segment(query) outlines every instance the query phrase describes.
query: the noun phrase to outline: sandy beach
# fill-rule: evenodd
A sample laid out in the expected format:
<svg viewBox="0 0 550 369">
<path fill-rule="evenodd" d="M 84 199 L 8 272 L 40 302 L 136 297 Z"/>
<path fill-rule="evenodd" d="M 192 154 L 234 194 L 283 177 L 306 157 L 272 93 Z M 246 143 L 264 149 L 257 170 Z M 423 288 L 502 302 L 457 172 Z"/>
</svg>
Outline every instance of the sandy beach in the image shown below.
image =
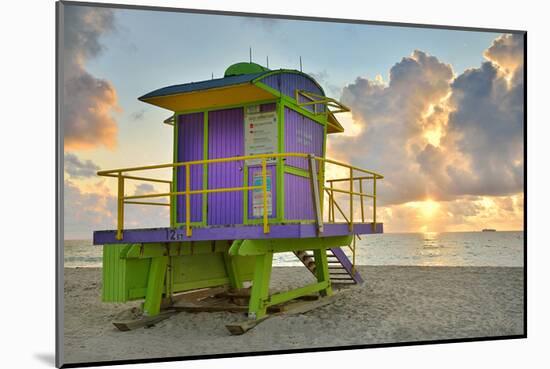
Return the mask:
<svg viewBox="0 0 550 369">
<path fill-rule="evenodd" d="M 242 336 L 230 336 L 224 324 L 244 320 L 244 314 L 222 312 L 216 313 L 179 313 L 151 328 L 125 332 L 118 331 L 111 323 L 116 315 L 128 308 L 138 306 L 139 302 L 116 304 L 101 302 L 101 268 L 65 268 L 65 363 L 96 361 L 243 352 L 415 341 L 488 336 L 519 335 L 523 333 L 523 268 L 499 267 L 429 267 L 407 266 L 360 266 L 359 270 L 366 279 L 366 283 L 335 302 L 302 315 L 273 317 Z M 304 267 L 274 267 L 271 288 L 279 290 L 308 283 L 314 279 Z"/>
</svg>

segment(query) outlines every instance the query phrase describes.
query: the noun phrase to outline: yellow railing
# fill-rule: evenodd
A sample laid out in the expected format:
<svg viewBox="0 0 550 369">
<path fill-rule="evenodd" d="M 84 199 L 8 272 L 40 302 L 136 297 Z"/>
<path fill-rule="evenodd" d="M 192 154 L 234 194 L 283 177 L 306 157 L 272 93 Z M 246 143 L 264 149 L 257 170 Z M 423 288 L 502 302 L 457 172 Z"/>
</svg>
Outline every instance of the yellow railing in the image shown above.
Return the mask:
<svg viewBox="0 0 550 369">
<path fill-rule="evenodd" d="M 319 166 L 318 183 L 320 188 L 319 195 L 314 205 L 321 209 L 321 216 L 316 220 L 322 231 L 323 215 L 323 194 L 326 190 L 329 195 L 328 222 L 335 222 L 334 207 L 338 208 L 352 231 L 353 227 L 353 196 L 360 196 L 362 213 L 361 221 L 365 222 L 363 207 L 363 199 L 368 197 L 373 199 L 373 226 L 376 227 L 376 180 L 384 178 L 380 174 L 332 160 L 301 153 L 275 153 L 271 154 L 264 154 L 192 161 L 146 166 L 99 171 L 97 175 L 118 178 L 117 217 L 117 231 L 116 238 L 122 240 L 124 224 L 124 204 L 169 206 L 172 210 L 175 196 L 185 195 L 185 222 L 186 234 L 189 238 L 192 234 L 190 195 L 227 192 L 240 191 L 261 190 L 263 198 L 263 233 L 269 233 L 267 183 L 267 160 L 272 159 L 294 157 L 310 159 L 310 176 L 313 188 L 314 178 L 318 175 L 315 170 L 311 171 L 312 163 L 323 164 Z M 225 163 L 243 160 L 261 160 L 262 176 L 262 185 L 207 189 L 207 184 L 203 182 L 203 189 L 191 190 L 191 165 L 206 165 L 214 163 Z M 130 175 L 126 173 L 173 168 L 185 167 L 185 191 L 175 191 L 171 180 Z M 125 179 L 170 184 L 170 191 L 166 192 L 125 196 Z M 350 174 L 349 178 L 326 180 L 331 185 L 328 189 L 324 184 L 325 163 L 348 168 Z M 334 198 L 334 192 L 349 194 L 350 217 L 346 217 L 343 211 Z M 362 180 L 373 179 L 373 194 L 363 193 Z M 158 198 L 161 197 L 169 197 L 171 202 L 160 202 L 138 201 L 144 199 Z M 335 188 L 333 183 L 349 181 L 349 190 Z M 354 170 L 369 175 L 361 177 L 353 177 Z M 354 182 L 360 180 L 360 192 L 354 191 Z"/>
<path fill-rule="evenodd" d="M 332 108 L 330 111 L 332 114 L 344 112 L 349 112 L 351 109 L 338 101 L 332 98 L 326 96 L 313 93 L 308 91 L 296 89 L 295 92 L 295 99 L 298 106 L 309 106 L 313 105 L 313 110 L 314 114 L 327 113 L 328 108 Z M 317 111 L 317 105 L 324 105 L 327 110 L 320 112 Z M 304 97 L 305 102 L 301 101 L 300 96 Z"/>
</svg>

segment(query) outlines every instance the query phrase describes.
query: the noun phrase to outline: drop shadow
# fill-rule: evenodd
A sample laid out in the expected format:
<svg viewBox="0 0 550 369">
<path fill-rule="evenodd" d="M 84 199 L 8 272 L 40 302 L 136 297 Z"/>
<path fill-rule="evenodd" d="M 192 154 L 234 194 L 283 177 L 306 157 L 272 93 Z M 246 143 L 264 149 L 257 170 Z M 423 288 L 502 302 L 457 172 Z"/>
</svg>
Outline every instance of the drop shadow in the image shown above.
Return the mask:
<svg viewBox="0 0 550 369">
<path fill-rule="evenodd" d="M 54 365 L 55 367 L 55 355 L 52 353 L 35 353 L 34 356 L 36 359 L 40 361 L 53 367 Z"/>
</svg>

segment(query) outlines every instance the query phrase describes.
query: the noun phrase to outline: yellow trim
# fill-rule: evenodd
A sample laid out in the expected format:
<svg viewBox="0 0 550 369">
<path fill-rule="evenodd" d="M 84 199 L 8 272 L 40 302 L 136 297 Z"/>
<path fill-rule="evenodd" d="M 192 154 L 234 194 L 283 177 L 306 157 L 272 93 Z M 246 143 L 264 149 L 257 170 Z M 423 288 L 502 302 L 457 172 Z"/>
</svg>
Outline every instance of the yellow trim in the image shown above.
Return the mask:
<svg viewBox="0 0 550 369">
<path fill-rule="evenodd" d="M 186 234 L 189 238 L 192 234 L 190 223 L 191 223 L 190 216 L 191 218 L 190 209 L 190 165 L 185 165 L 186 180 L 185 183 L 186 189 L 185 193 L 186 207 Z"/>
<path fill-rule="evenodd" d="M 212 110 L 213 108 L 231 105 L 243 104 L 275 98 L 275 96 L 267 91 L 250 83 L 228 86 L 206 90 L 186 92 L 172 95 L 154 97 L 141 100 L 150 104 L 176 112 L 181 111 L 207 109 Z"/>
</svg>

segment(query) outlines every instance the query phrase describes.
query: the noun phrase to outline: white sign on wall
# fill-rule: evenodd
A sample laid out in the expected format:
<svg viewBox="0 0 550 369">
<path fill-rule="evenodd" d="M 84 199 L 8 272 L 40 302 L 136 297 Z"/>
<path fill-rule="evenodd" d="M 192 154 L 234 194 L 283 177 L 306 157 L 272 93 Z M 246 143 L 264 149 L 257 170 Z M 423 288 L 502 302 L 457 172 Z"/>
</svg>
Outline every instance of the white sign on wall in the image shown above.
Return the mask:
<svg viewBox="0 0 550 369">
<path fill-rule="evenodd" d="M 246 107 L 244 120 L 245 128 L 245 155 L 251 155 L 277 153 L 278 149 L 278 119 L 276 111 L 268 112 L 259 112 L 259 106 Z M 246 164 L 252 165 L 261 163 L 261 160 L 248 160 Z M 276 159 L 268 159 L 268 163 L 273 163 Z"/>
<path fill-rule="evenodd" d="M 259 217 L 263 216 L 264 212 L 263 193 L 263 189 L 254 189 L 253 192 L 252 208 L 253 210 L 253 217 Z M 272 216 L 272 191 L 271 174 L 271 170 L 266 170 L 266 178 L 267 210 L 268 216 Z M 253 176 L 253 186 L 259 186 L 263 184 L 263 177 L 261 171 L 256 171 Z"/>
</svg>

